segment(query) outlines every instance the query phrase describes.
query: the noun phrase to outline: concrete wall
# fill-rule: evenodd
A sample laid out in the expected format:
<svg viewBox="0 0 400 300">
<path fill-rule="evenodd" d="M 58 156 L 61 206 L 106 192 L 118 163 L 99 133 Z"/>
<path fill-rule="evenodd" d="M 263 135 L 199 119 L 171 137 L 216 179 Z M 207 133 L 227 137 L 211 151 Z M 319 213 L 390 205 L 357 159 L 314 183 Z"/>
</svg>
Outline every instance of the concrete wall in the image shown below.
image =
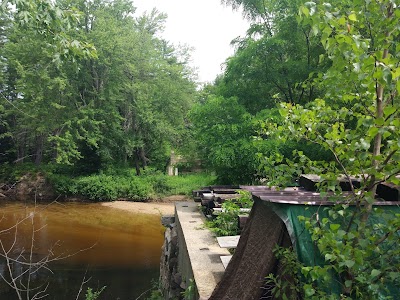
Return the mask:
<svg viewBox="0 0 400 300">
<path fill-rule="evenodd" d="M 208 299 L 224 273 L 224 268 L 219 256 L 229 255 L 228 249 L 221 249 L 217 244 L 215 236 L 204 226 L 204 216 L 200 211 L 197 203 L 193 202 L 176 202 L 174 223 L 170 223 L 167 227 L 160 268 L 161 272 L 160 277 L 163 293 L 165 299 L 182 299 L 182 293 L 190 286 L 192 299 Z"/>
</svg>

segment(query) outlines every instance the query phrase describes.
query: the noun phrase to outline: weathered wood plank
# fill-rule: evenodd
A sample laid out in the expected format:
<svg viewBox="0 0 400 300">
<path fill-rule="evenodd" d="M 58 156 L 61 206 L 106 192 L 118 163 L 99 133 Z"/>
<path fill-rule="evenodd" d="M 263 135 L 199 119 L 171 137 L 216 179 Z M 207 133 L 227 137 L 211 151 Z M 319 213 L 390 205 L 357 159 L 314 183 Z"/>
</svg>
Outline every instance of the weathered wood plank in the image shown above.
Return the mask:
<svg viewBox="0 0 400 300">
<path fill-rule="evenodd" d="M 222 203 L 227 200 L 236 199 L 241 195 L 237 194 L 220 194 L 214 193 L 214 199 L 219 202 Z"/>
<path fill-rule="evenodd" d="M 239 215 L 237 216 L 238 220 L 238 226 L 241 231 L 244 228 L 247 221 L 249 217 L 249 215 Z"/>
<path fill-rule="evenodd" d="M 317 175 L 313 174 L 304 174 L 300 176 L 299 181 L 299 185 L 308 191 L 315 191 L 318 183 L 321 182 L 321 177 Z M 349 191 L 351 190 L 351 184 L 355 187 L 355 188 L 359 188 L 360 186 L 360 178 L 354 177 L 350 177 L 351 183 L 350 185 L 348 178 L 344 176 L 339 176 L 337 180 L 343 192 L 344 191 Z"/>
<path fill-rule="evenodd" d="M 237 191 L 241 188 L 236 189 L 235 187 L 235 189 L 221 188 L 214 188 L 211 190 L 215 193 L 220 194 L 233 194 L 237 193 Z"/>
</svg>

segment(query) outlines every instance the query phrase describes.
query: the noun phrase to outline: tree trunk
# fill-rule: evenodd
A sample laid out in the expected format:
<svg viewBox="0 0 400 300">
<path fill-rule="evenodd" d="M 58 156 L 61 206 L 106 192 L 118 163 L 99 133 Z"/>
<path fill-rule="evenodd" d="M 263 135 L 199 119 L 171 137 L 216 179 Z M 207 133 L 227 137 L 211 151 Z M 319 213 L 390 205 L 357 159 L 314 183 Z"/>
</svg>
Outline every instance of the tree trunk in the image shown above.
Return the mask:
<svg viewBox="0 0 400 300">
<path fill-rule="evenodd" d="M 138 154 L 138 150 L 135 150 L 134 160 L 135 164 L 136 174 L 138 176 L 140 176 L 141 171 L 140 170 L 140 166 L 139 162 L 140 158 Z"/>
<path fill-rule="evenodd" d="M 37 165 L 37 166 L 41 164 L 43 157 L 44 139 L 44 135 L 40 135 L 36 137 L 36 142 L 35 149 L 36 147 L 35 154 L 35 165 Z"/>
<path fill-rule="evenodd" d="M 21 134 L 17 134 L 17 138 L 16 138 L 15 142 L 17 146 L 17 158 L 15 162 L 18 163 L 23 163 L 25 158 L 26 158 L 26 144 L 27 142 L 26 133 L 19 133 Z"/>
<path fill-rule="evenodd" d="M 149 160 L 145 155 L 145 152 L 143 147 L 141 147 L 139 151 L 140 158 L 142 163 L 143 168 L 144 170 L 146 166 L 147 167 Z"/>
</svg>

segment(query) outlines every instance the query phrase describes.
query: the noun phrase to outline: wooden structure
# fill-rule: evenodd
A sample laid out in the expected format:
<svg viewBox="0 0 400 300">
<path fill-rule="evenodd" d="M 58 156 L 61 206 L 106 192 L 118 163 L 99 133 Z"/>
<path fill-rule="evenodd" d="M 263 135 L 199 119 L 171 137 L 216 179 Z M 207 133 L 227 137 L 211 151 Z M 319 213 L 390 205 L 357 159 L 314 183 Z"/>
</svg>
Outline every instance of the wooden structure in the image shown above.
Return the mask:
<svg viewBox="0 0 400 300">
<path fill-rule="evenodd" d="M 301 244 L 302 251 L 298 251 L 299 256 L 306 264 L 317 256 L 306 237 L 305 229 L 299 227 L 297 215 L 321 213 L 325 211 L 321 206 L 331 206 L 335 204 L 330 198 L 330 193 L 323 197 L 315 190 L 322 179 L 314 174 L 302 175 L 299 181 L 300 186 L 280 189 L 263 186 L 208 186 L 192 192 L 194 199 L 206 207 L 211 214 L 222 212 L 221 204 L 225 201 L 239 197 L 238 190 L 245 190 L 251 193 L 254 201 L 254 205 L 250 212 L 250 216 L 244 214 L 238 216 L 238 222 L 242 230 L 240 236 L 219 237 L 216 239 L 221 250 L 235 249 L 234 255 L 221 254 L 217 256 L 212 256 L 212 261 L 218 260 L 225 270 L 220 281 L 209 299 L 213 300 L 244 299 L 259 299 L 269 297 L 264 280 L 267 275 L 276 271 L 279 263 L 273 254 L 273 250 L 277 244 L 282 247 L 292 247 L 296 249 Z M 375 205 L 390 209 L 394 206 L 399 210 L 400 198 L 400 187 L 385 183 L 378 184 Z M 348 194 L 352 184 L 355 188 L 362 186 L 359 178 L 350 178 L 351 183 L 344 177 L 338 179 L 344 199 Z"/>
</svg>

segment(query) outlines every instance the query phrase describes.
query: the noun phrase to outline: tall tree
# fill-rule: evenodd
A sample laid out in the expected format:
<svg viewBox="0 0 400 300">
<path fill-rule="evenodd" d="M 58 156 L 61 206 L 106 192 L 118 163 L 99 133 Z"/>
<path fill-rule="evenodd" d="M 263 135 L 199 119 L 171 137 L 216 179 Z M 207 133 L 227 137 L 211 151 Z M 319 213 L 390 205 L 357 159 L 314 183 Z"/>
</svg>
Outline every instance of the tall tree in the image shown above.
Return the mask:
<svg viewBox="0 0 400 300">
<path fill-rule="evenodd" d="M 254 118 L 246 110 L 244 106 L 239 104 L 236 98 L 226 98 L 213 96 L 209 96 L 205 103 L 198 104 L 190 111 L 190 119 L 193 125 L 193 129 L 196 141 L 198 144 L 199 153 L 205 166 L 216 171 L 219 181 L 232 184 L 246 183 L 250 183 L 254 180 L 258 164 L 255 154 L 260 150 L 257 146 L 257 141 L 251 139 L 255 133 L 255 129 L 252 122 Z"/>
<path fill-rule="evenodd" d="M 312 100 L 316 97 L 316 92 L 310 83 L 309 77 L 311 73 L 323 68 L 319 61 L 319 56 L 322 52 L 322 48 L 311 34 L 311 26 L 297 23 L 297 1 L 222 1 L 235 7 L 243 6 L 244 14 L 253 21 L 246 38 L 233 41 L 237 46 L 237 50 L 234 56 L 228 60 L 224 76 L 217 82 L 220 87 L 219 92 L 225 96 L 238 96 L 240 102 L 248 108 L 250 112 L 255 113 L 261 109 L 274 107 L 277 102 L 286 101 L 294 103 L 305 103 Z"/>
<path fill-rule="evenodd" d="M 37 2 L 25 1 L 11 2 L 5 1 L 1 8 L 2 18 L 9 25 L 4 27 L 4 36 L 1 50 L 4 66 L 2 73 L 3 81 L 1 98 L 4 108 L 4 119 L 8 121 L 9 135 L 16 145 L 17 161 L 22 161 L 27 157 L 33 157 L 35 162 L 39 164 L 43 158 L 44 145 L 47 141 L 47 137 L 53 133 L 56 128 L 54 117 L 62 119 L 60 109 L 63 105 L 63 95 L 66 83 L 60 68 L 62 67 L 62 59 L 74 60 L 76 57 L 95 56 L 94 48 L 89 44 L 74 39 L 67 33 L 70 27 L 75 24 L 79 15 L 75 10 L 65 11 L 56 6 L 52 2 L 42 1 Z M 10 5 L 14 5 L 14 10 L 7 11 Z"/>
</svg>

